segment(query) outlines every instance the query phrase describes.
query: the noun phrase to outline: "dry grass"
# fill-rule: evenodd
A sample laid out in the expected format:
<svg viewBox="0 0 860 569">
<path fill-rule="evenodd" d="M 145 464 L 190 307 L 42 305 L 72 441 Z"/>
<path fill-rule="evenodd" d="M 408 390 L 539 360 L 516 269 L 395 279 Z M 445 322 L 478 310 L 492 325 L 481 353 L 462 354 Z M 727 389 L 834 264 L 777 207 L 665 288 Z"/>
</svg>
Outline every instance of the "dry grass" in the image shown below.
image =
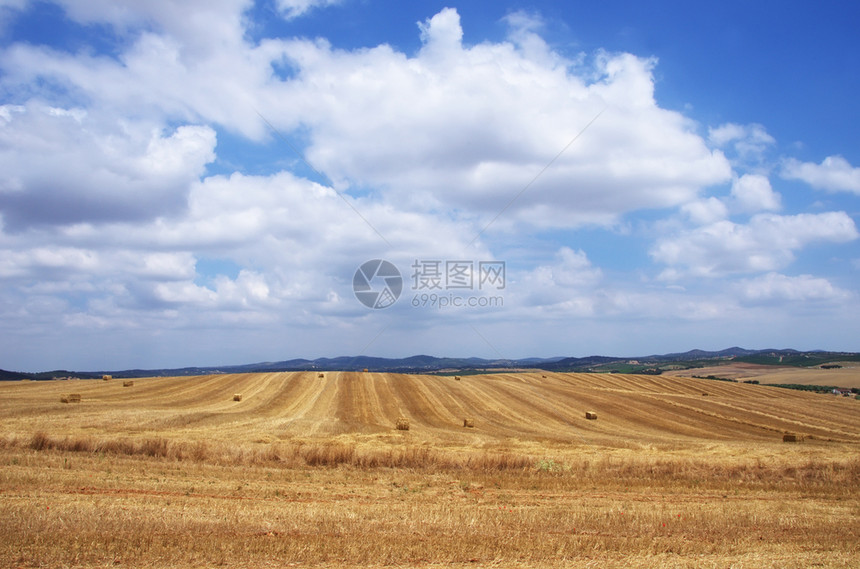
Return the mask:
<svg viewBox="0 0 860 569">
<path fill-rule="evenodd" d="M 0 566 L 73 566 L 195 567 L 220 565 L 250 567 L 302 565 L 339 567 L 384 566 L 406 567 L 495 565 L 509 567 L 597 566 L 606 567 L 852 567 L 859 553 L 858 500 L 844 491 L 860 484 L 860 460 L 852 459 L 777 466 L 752 463 L 733 466 L 706 460 L 672 459 L 649 461 L 636 458 L 572 462 L 521 457 L 519 467 L 496 469 L 490 464 L 507 464 L 516 457 L 464 456 L 458 466 L 439 464 L 439 452 L 413 448 L 408 467 L 361 463 L 371 454 L 343 445 L 295 445 L 232 464 L 224 455 L 249 458 L 245 451 L 204 446 L 196 457 L 181 458 L 175 445 L 159 440 L 104 450 L 60 450 L 73 442 L 37 433 L 28 441 L 0 444 L 0 486 L 6 490 L 0 500 Z M 301 463 L 285 463 L 286 456 L 302 456 Z"/>
<path fill-rule="evenodd" d="M 595 483 L 609 476 L 626 486 L 648 484 L 660 479 L 669 480 L 676 487 L 694 487 L 704 480 L 721 488 L 741 483 L 763 489 L 808 491 L 831 486 L 838 491 L 860 482 L 860 459 L 843 450 L 832 458 L 786 455 L 775 461 L 719 459 L 706 455 L 626 453 L 584 456 L 582 450 L 572 454 L 561 452 L 553 458 L 532 454 L 524 454 L 502 448 L 481 450 L 449 449 L 434 449 L 424 445 L 362 446 L 332 442 L 287 441 L 252 445 L 235 445 L 205 441 L 179 441 L 161 437 L 141 439 L 53 435 L 40 431 L 28 436 L 0 436 L 0 449 L 10 451 L 28 450 L 110 457 L 155 458 L 178 462 L 203 463 L 225 467 L 264 466 L 289 469 L 311 467 L 394 468 L 436 473 L 449 471 L 481 473 L 512 472 L 528 476 L 542 471 L 575 478 L 582 482 Z"/>
<path fill-rule="evenodd" d="M 233 445 L 222 443 L 177 441 L 161 437 L 138 439 L 125 438 L 53 436 L 40 431 L 28 437 L 7 436 L 0 438 L 0 449 L 25 449 L 89 454 L 112 457 L 123 456 L 156 457 L 181 462 L 203 462 L 225 466 L 243 466 L 266 465 L 290 468 L 298 468 L 307 466 L 326 467 L 345 465 L 358 468 L 403 468 L 427 470 L 464 470 L 487 471 L 522 470 L 532 468 L 537 460 L 535 456 L 517 454 L 507 451 L 466 452 L 454 450 L 436 450 L 420 445 L 365 447 L 333 442 L 309 443 L 301 441 L 281 442 L 264 445 Z"/>
</svg>

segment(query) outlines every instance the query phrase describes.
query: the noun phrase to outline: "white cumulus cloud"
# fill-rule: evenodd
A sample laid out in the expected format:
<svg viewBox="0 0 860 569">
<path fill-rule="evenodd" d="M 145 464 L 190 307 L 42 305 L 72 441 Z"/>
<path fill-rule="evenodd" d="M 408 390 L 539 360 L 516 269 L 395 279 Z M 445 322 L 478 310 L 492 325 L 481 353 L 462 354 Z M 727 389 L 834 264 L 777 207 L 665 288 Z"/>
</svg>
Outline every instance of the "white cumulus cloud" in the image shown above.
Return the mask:
<svg viewBox="0 0 860 569">
<path fill-rule="evenodd" d="M 734 273 L 773 271 L 784 267 L 794 259 L 795 252 L 812 243 L 819 242 L 844 243 L 860 237 L 852 218 L 843 212 L 829 212 L 818 214 L 777 215 L 773 214 L 756 214 L 744 225 L 724 219 L 692 230 L 686 230 L 672 236 L 659 239 L 650 252 L 653 259 L 670 267 L 663 273 L 664 278 L 676 278 L 685 274 L 695 276 L 716 277 Z"/>
<path fill-rule="evenodd" d="M 836 155 L 827 157 L 819 164 L 808 162 L 801 162 L 795 159 L 787 159 L 783 165 L 781 174 L 783 178 L 802 180 L 814 188 L 831 192 L 838 192 L 845 191 L 860 195 L 860 167 L 853 167 L 844 157 Z"/>
<path fill-rule="evenodd" d="M 754 123 L 745 125 L 734 123 L 728 123 L 710 128 L 708 138 L 710 143 L 716 147 L 729 150 L 740 164 L 757 166 L 763 161 L 768 150 L 774 146 L 776 141 L 767 131 L 763 125 Z"/>
<path fill-rule="evenodd" d="M 245 5 L 227 2 L 211 8 L 166 8 L 169 17 L 135 4 L 87 9 L 69 8 L 79 21 L 106 20 L 114 24 L 154 21 L 154 27 L 136 34 L 117 59 L 59 52 L 34 46 L 13 45 L 0 60 L 5 76 L 0 82 L 13 91 L 46 79 L 46 84 L 62 83 L 102 112 L 149 121 L 168 119 L 188 123 L 211 123 L 259 140 L 268 130 L 257 111 L 284 133 L 307 129 L 307 158 L 344 190 L 350 186 L 371 187 L 402 208 L 463 210 L 487 220 L 531 184 L 512 204 L 504 221 L 548 227 L 614 223 L 623 214 L 640 209 L 673 207 L 694 199 L 702 188 L 730 179 L 730 166 L 721 152 L 709 150 L 693 123 L 679 113 L 659 108 L 654 98 L 653 60 L 628 54 L 599 53 L 588 66 L 556 55 L 521 19 L 513 18 L 508 41 L 465 46 L 458 11 L 446 8 L 419 25 L 423 46 L 413 57 L 385 45 L 350 51 L 336 50 L 323 40 L 265 40 L 254 46 L 244 40 L 235 16 Z M 202 43 L 175 22 L 224 30 L 201 35 L 222 43 Z M 281 79 L 274 74 L 272 64 L 290 67 L 292 75 Z"/>
<path fill-rule="evenodd" d="M 743 281 L 738 285 L 743 299 L 752 303 L 783 301 L 843 301 L 850 297 L 850 293 L 835 286 L 826 279 L 806 274 L 797 276 L 789 276 L 774 272 L 770 272 L 756 278 Z"/>
<path fill-rule="evenodd" d="M 388 198 L 407 207 L 457 209 L 489 216 L 514 199 L 505 220 L 547 227 L 569 227 L 590 223 L 610 223 L 623 214 L 637 209 L 672 207 L 693 199 L 703 187 L 728 180 L 731 168 L 721 152 L 709 150 L 692 123 L 681 114 L 660 108 L 654 100 L 653 60 L 622 54 L 599 54 L 585 70 L 561 57 L 546 57 L 549 48 L 535 49 L 536 35 L 529 34 L 529 46 L 523 46 L 521 29 L 504 42 L 464 45 L 458 12 L 449 8 L 421 23 L 422 50 L 410 57 L 385 45 L 346 53 L 319 41 L 293 41 L 285 48 L 297 77 L 282 84 L 283 96 L 290 106 L 273 104 L 263 111 L 278 127 L 288 131 L 301 124 L 310 128 L 309 160 L 343 186 L 378 187 Z"/>
<path fill-rule="evenodd" d="M 207 126 L 182 125 L 172 132 L 128 124 L 121 128 L 103 129 L 104 125 L 79 109 L 60 109 L 43 107 L 32 104 L 23 111 L 12 112 L 7 120 L 0 122 L 0 169 L 5 173 L 0 185 L 0 213 L 7 228 L 18 229 L 35 224 L 69 224 L 86 221 L 144 220 L 168 213 L 176 214 L 184 209 L 190 184 L 204 172 L 205 165 L 214 159 L 215 132 Z"/>
<path fill-rule="evenodd" d="M 725 219 L 728 215 L 728 209 L 721 199 L 714 197 L 710 197 L 685 204 L 681 207 L 681 212 L 693 222 L 701 225 L 714 223 L 714 222 Z"/>
<path fill-rule="evenodd" d="M 734 204 L 738 210 L 748 213 L 763 211 L 777 211 L 781 209 L 781 195 L 772 189 L 769 179 L 763 175 L 753 174 L 746 174 L 733 181 L 731 193 Z"/>
<path fill-rule="evenodd" d="M 556 316 L 567 316 L 576 315 L 580 316 L 593 315 L 597 308 L 598 300 L 594 289 L 602 281 L 602 271 L 592 265 L 584 251 L 563 247 L 555 253 L 554 263 L 541 265 L 520 277 L 517 283 L 515 300 L 527 307 L 538 307 Z"/>
</svg>

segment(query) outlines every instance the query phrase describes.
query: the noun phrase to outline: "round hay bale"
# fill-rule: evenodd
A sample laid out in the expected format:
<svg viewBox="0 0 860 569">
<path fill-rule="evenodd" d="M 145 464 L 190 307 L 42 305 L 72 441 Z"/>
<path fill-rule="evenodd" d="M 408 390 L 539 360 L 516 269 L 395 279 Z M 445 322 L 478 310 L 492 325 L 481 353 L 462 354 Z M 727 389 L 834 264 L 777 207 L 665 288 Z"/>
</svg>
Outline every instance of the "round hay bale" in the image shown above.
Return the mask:
<svg viewBox="0 0 860 569">
<path fill-rule="evenodd" d="M 401 430 L 408 431 L 410 428 L 410 423 L 408 419 L 404 417 L 397 418 L 396 425 L 395 425 L 397 430 Z"/>
<path fill-rule="evenodd" d="M 460 381 L 461 379 L 461 377 L 459 376 L 454 376 L 454 378 L 456 381 Z"/>
<path fill-rule="evenodd" d="M 233 401 L 238 401 L 236 402 L 242 401 L 242 394 L 234 394 L 233 397 Z"/>
<path fill-rule="evenodd" d="M 586 412 L 585 414 L 585 418 L 589 420 L 597 420 L 597 416 L 596 412 Z"/>
<path fill-rule="evenodd" d="M 368 368 L 364 368 L 363 371 L 365 373 L 369 372 L 368 371 Z"/>
<path fill-rule="evenodd" d="M 104 375 L 102 375 L 102 380 L 107 381 L 112 379 L 112 375 L 106 374 Z"/>
<path fill-rule="evenodd" d="M 123 381 L 123 387 L 130 387 L 134 385 L 134 381 L 132 380 L 125 380 L 127 381 Z"/>
<path fill-rule="evenodd" d="M 82 399 L 81 394 L 72 393 L 74 394 L 68 394 L 61 397 L 61 402 L 66 403 L 80 403 Z"/>
<path fill-rule="evenodd" d="M 783 436 L 783 442 L 802 442 L 804 438 L 803 435 L 791 433 L 784 433 Z"/>
<path fill-rule="evenodd" d="M 323 378 L 325 377 L 324 373 L 318 373 L 318 378 Z"/>
<path fill-rule="evenodd" d="M 473 419 L 466 418 L 463 423 L 463 427 L 466 428 L 474 428 L 474 423 Z"/>
</svg>

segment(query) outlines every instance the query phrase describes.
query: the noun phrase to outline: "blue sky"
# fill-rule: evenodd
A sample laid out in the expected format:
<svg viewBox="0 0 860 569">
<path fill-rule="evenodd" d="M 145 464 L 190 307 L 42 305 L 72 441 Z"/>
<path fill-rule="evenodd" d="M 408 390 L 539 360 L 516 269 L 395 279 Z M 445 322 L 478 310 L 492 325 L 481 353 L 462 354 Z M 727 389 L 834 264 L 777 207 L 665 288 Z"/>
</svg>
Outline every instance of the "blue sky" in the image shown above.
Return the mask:
<svg viewBox="0 0 860 569">
<path fill-rule="evenodd" d="M 859 9 L 842 2 L 729 2 L 719 3 L 404 2 L 367 0 L 59 1 L 0 0 L 0 368 L 32 371 L 212 365 L 338 355 L 495 357 L 631 355 L 729 347 L 855 350 L 860 331 L 860 139 L 855 99 L 860 89 Z M 395 304 L 367 309 L 353 293 L 355 271 L 368 259 L 387 259 L 401 271 L 403 289 Z M 505 264 L 504 286 L 478 288 L 483 268 Z M 380 293 L 395 282 L 381 276 L 369 282 Z M 440 266 L 438 283 L 424 269 Z"/>
</svg>

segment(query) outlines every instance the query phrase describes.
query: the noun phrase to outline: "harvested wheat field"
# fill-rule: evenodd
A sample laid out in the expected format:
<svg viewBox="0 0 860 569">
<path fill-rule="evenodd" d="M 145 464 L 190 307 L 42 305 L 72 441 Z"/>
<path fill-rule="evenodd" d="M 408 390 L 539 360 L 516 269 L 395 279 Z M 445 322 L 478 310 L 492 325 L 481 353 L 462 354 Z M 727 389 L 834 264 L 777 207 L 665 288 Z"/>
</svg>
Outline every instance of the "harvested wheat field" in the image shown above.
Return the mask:
<svg viewBox="0 0 860 569">
<path fill-rule="evenodd" d="M 704 377 L 710 375 L 739 381 L 756 380 L 764 384 L 784 384 L 829 385 L 847 388 L 860 388 L 860 362 L 834 362 L 842 366 L 836 369 L 796 367 L 765 365 L 746 363 L 732 363 L 723 365 L 692 369 L 680 370 L 665 372 L 666 376 L 689 377 L 697 376 Z"/>
<path fill-rule="evenodd" d="M 371 373 L 306 372 L 136 379 L 132 390 L 118 382 L 78 381 L 0 383 L 0 567 L 252 567 L 314 566 L 469 567 L 855 567 L 860 556 L 860 401 L 768 387 L 663 376 L 539 373 L 515 373 L 455 378 Z M 82 398 L 75 406 L 60 402 L 71 390 Z M 465 416 L 475 426 L 463 429 Z"/>
</svg>

